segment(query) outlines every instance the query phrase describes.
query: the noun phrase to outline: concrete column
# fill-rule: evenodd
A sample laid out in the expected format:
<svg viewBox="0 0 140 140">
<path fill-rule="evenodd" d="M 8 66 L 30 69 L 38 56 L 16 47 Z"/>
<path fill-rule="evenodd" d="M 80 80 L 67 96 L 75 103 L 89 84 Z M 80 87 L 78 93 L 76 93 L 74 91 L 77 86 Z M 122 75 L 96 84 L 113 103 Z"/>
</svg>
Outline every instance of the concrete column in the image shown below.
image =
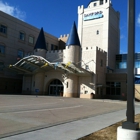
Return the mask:
<svg viewBox="0 0 140 140">
<path fill-rule="evenodd" d="M 44 80 L 45 76 L 44 73 L 37 73 L 35 76 L 35 78 L 33 82 L 35 82 L 32 84 L 36 84 L 34 86 L 34 92 L 35 94 L 35 90 L 37 89 L 40 91 L 36 94 L 40 95 L 38 94 L 42 95 L 44 92 L 43 93 L 44 85 Z"/>
</svg>

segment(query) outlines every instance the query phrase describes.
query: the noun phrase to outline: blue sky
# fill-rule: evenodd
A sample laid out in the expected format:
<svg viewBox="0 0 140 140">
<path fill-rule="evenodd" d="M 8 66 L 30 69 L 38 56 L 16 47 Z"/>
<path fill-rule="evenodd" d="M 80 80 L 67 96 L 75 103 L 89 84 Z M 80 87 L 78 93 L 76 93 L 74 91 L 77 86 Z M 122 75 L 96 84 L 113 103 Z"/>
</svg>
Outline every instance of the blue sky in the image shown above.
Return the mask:
<svg viewBox="0 0 140 140">
<path fill-rule="evenodd" d="M 87 6 L 90 1 L 91 0 L 58 0 L 29 0 L 22 0 L 24 1 L 18 0 L 0 0 L 0 10 L 10 14 L 40 29 L 42 27 L 43 27 L 45 31 L 57 37 L 61 36 L 59 35 L 69 34 L 72 25 L 74 21 L 77 23 L 78 16 L 77 13 L 77 7 L 81 5 L 84 5 L 84 7 L 88 7 Z M 128 20 L 127 15 L 128 0 L 112 0 L 112 4 L 115 10 L 120 12 L 120 53 L 126 53 L 127 51 L 127 27 L 128 29 L 127 20 Z M 136 0 L 136 35 L 135 48 L 136 52 L 140 52 L 140 9 L 138 6 L 140 5 L 140 1 Z"/>
</svg>

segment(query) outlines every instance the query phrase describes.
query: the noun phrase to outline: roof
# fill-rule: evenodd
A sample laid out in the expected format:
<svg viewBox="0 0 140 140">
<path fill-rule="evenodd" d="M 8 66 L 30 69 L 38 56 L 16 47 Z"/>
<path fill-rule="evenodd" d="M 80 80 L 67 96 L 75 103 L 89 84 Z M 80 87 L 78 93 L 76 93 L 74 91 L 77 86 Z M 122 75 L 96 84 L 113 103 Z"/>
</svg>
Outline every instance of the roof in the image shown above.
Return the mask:
<svg viewBox="0 0 140 140">
<path fill-rule="evenodd" d="M 42 27 L 38 37 L 35 45 L 34 50 L 37 49 L 42 49 L 46 50 L 46 43 L 43 29 Z"/>
<path fill-rule="evenodd" d="M 76 22 L 74 22 L 71 29 L 69 36 L 67 41 L 66 46 L 74 45 L 81 46 L 80 43 L 78 35 L 77 30 L 75 23 Z"/>
<path fill-rule="evenodd" d="M 67 64 L 69 63 L 65 63 L 59 62 L 51 63 L 45 59 L 43 57 L 34 55 L 31 55 L 23 58 L 15 64 L 13 65 L 9 65 L 9 68 L 14 71 L 18 73 L 19 74 L 30 74 L 30 75 L 34 74 L 38 72 L 45 72 L 54 70 L 59 71 L 60 71 L 65 74 L 65 73 L 69 73 L 80 76 L 85 76 L 90 75 L 93 73 L 91 72 L 90 72 L 74 64 L 71 63 Z"/>
</svg>

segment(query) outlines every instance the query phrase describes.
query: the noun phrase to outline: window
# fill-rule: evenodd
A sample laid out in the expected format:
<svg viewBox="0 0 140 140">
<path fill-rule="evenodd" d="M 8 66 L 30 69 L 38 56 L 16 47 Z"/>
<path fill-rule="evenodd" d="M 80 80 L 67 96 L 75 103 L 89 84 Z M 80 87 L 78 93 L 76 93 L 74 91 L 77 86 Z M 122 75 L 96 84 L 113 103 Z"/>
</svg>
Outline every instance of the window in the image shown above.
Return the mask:
<svg viewBox="0 0 140 140">
<path fill-rule="evenodd" d="M 106 85 L 107 85 L 106 92 L 107 95 L 121 95 L 121 83 L 119 82 L 107 82 Z"/>
<path fill-rule="evenodd" d="M 94 7 L 97 6 L 96 2 L 95 4 L 94 2 Z"/>
<path fill-rule="evenodd" d="M 88 94 L 88 91 L 85 91 L 85 94 Z"/>
<path fill-rule="evenodd" d="M 99 34 L 99 30 L 97 30 L 96 34 L 98 35 Z"/>
<path fill-rule="evenodd" d="M 86 64 L 85 69 L 88 70 L 89 68 L 88 64 L 87 66 Z"/>
<path fill-rule="evenodd" d="M 4 45 L 0 45 L 0 54 L 5 54 L 5 46 Z"/>
<path fill-rule="evenodd" d="M 7 34 L 7 27 L 3 25 L 0 25 L 0 32 L 4 34 Z"/>
<path fill-rule="evenodd" d="M 22 50 L 18 50 L 17 59 L 18 60 L 22 59 L 24 55 L 24 52 Z"/>
<path fill-rule="evenodd" d="M 100 5 L 104 4 L 103 3 L 103 0 L 100 0 Z"/>
<path fill-rule="evenodd" d="M 19 39 L 23 41 L 25 41 L 25 33 L 21 32 L 19 34 Z"/>
<path fill-rule="evenodd" d="M 51 46 L 51 50 L 54 50 L 54 47 L 52 43 Z"/>
<path fill-rule="evenodd" d="M 34 44 L 34 37 L 33 36 L 29 36 L 29 40 L 28 40 L 30 44 Z"/>
<path fill-rule="evenodd" d="M 67 81 L 66 87 L 68 88 L 68 83 Z"/>
<path fill-rule="evenodd" d="M 102 68 L 103 66 L 103 60 L 101 58 L 100 65 Z"/>
<path fill-rule="evenodd" d="M 2 62 L 0 62 L 0 71 L 3 71 L 4 67 L 4 63 Z"/>
</svg>

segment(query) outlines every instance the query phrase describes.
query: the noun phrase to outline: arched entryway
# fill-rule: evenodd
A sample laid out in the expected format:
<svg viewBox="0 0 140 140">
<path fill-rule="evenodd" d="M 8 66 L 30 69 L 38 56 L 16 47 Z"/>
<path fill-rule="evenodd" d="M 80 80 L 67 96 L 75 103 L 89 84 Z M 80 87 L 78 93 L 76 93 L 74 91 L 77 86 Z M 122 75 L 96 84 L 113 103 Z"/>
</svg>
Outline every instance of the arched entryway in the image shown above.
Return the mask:
<svg viewBox="0 0 140 140">
<path fill-rule="evenodd" d="M 60 96 L 60 93 L 64 92 L 63 91 L 63 85 L 61 81 L 57 79 L 55 79 L 52 81 L 51 82 L 48 87 L 48 95 L 55 96 Z"/>
</svg>

